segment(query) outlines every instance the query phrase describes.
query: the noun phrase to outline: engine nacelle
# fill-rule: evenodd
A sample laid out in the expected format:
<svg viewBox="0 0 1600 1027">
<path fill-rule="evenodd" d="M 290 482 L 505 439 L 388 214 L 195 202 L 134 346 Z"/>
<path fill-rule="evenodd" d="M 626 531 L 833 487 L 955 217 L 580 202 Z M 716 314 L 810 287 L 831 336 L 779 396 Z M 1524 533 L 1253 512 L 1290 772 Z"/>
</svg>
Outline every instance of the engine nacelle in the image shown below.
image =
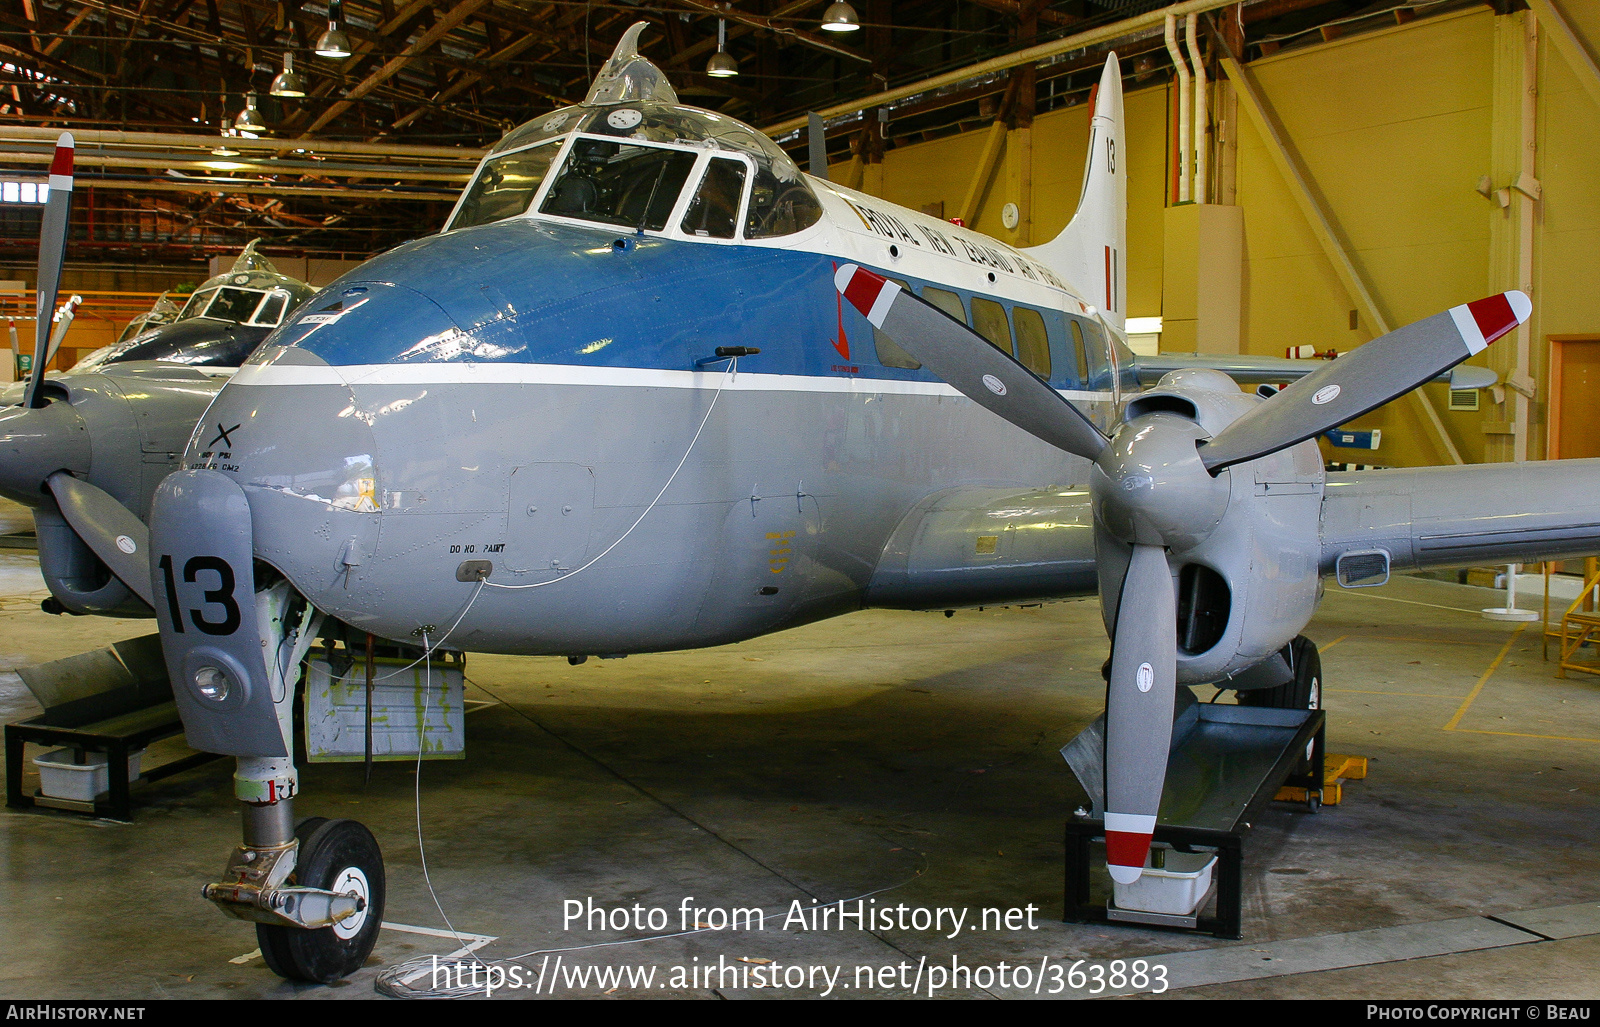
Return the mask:
<svg viewBox="0 0 1600 1027">
<path fill-rule="evenodd" d="M 1168 556 L 1177 597 L 1177 679 L 1182 684 L 1220 683 L 1274 655 L 1298 635 L 1314 614 L 1321 593 L 1319 521 L 1325 475 L 1316 441 L 1307 441 L 1259 459 L 1230 467 L 1216 476 L 1219 484 L 1226 478 L 1226 506 L 1207 532 L 1167 533 Z M 1125 408 L 1122 432 L 1135 431 L 1155 418 L 1181 417 L 1195 422 L 1197 439 L 1212 437 L 1262 400 L 1242 392 L 1232 380 L 1217 372 L 1185 369 L 1165 376 L 1155 389 L 1132 399 Z M 1128 542 L 1102 527 L 1098 530 L 1097 545 L 1102 566 L 1102 600 L 1110 631 L 1118 597 L 1104 593 L 1120 584 L 1129 556 Z M 1211 521 L 1215 514 L 1208 509 L 1196 518 Z"/>
</svg>

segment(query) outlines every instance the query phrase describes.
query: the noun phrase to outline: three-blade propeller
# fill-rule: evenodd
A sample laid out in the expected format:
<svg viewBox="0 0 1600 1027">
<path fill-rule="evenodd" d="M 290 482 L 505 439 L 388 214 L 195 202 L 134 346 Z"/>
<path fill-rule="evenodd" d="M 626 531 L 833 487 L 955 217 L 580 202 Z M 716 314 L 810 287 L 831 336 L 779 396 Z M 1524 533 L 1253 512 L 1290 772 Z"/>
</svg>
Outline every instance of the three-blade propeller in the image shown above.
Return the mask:
<svg viewBox="0 0 1600 1027">
<path fill-rule="evenodd" d="M 1100 528 L 1130 544 L 1130 561 L 1119 589 L 1101 594 L 1118 596 L 1107 697 L 1105 756 L 1105 822 L 1109 870 L 1116 881 L 1130 884 L 1141 876 L 1159 811 L 1169 751 L 1177 675 L 1177 615 L 1173 574 L 1166 555 L 1168 547 L 1193 542 L 1194 526 L 1172 515 L 1171 504 L 1150 483 L 1150 469 L 1138 456 L 1109 441 L 1078 408 L 1011 356 L 956 320 L 881 275 L 848 263 L 836 271 L 835 286 L 870 322 L 957 391 L 1047 443 L 1095 463 L 1096 518 L 1113 511 L 1132 531 L 1101 522 Z M 1169 435 L 1178 429 L 1168 421 L 1155 420 L 1138 434 L 1170 434 L 1140 441 L 1152 452 L 1177 461 L 1167 467 L 1175 479 L 1192 472 L 1178 501 L 1207 494 L 1203 486 L 1233 464 L 1259 459 L 1314 437 L 1394 399 L 1475 354 L 1528 318 L 1532 305 L 1522 292 L 1509 292 L 1459 306 L 1366 343 L 1265 400 L 1210 439 Z"/>
</svg>

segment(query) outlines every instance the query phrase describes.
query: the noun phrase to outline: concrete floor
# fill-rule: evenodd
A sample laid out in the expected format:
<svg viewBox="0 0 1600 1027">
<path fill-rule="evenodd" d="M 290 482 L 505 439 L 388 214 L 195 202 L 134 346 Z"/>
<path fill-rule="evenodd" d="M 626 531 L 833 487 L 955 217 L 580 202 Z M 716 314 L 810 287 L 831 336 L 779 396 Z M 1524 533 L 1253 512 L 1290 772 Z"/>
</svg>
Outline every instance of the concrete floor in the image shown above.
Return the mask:
<svg viewBox="0 0 1600 1027">
<path fill-rule="evenodd" d="M 1597 997 L 1600 988 L 1600 852 L 1594 802 L 1600 782 L 1600 677 L 1559 681 L 1540 659 L 1539 631 L 1480 619 L 1498 594 L 1438 581 L 1400 578 L 1383 589 L 1329 593 L 1308 633 L 1323 649 L 1330 750 L 1369 756 L 1371 776 L 1348 786 L 1345 804 L 1316 815 L 1279 803 L 1246 840 L 1243 942 L 1166 931 L 1061 923 L 1062 822 L 1084 797 L 1056 751 L 1100 711 L 1105 638 L 1095 602 L 939 616 L 874 610 L 723 649 L 568 665 L 563 659 L 468 658 L 469 696 L 489 703 L 468 715 L 468 759 L 422 766 L 421 825 L 433 888 L 455 931 L 495 937 L 480 954 L 532 967 L 656 967 L 652 987 L 557 987 L 561 995 L 749 998 L 825 992 L 821 977 L 796 990 L 670 976 L 721 959 L 739 971 L 842 966 L 833 996 L 908 994 L 918 965 L 1070 967 L 1075 960 L 1172 959 L 1171 997 Z M 130 825 L 56 812 L 0 812 L 0 998 L 204 997 L 371 998 L 382 965 L 457 948 L 452 938 L 385 929 L 369 966 L 335 988 L 284 984 L 262 965 L 250 926 L 222 917 L 196 894 L 220 869 L 239 833 L 226 760 L 135 790 L 140 804 Z M 379 764 L 365 790 L 358 765 L 304 767 L 299 814 L 357 817 L 382 843 L 389 873 L 389 924 L 445 927 L 422 875 L 410 764 Z M 0 717 L 11 721 L 38 711 L 11 669 L 150 631 L 152 622 L 47 617 L 36 608 L 43 590 L 26 556 L 0 556 Z M 869 895 L 880 907 L 1037 908 L 1032 929 L 967 932 L 780 929 L 789 907 Z M 670 916 L 670 931 L 563 928 L 563 901 L 592 899 L 601 906 L 660 907 Z M 576 947 L 675 933 L 685 896 L 693 908 L 763 907 L 767 930 L 719 931 L 572 951 Z M 1479 918 L 1575 905 L 1576 927 L 1538 935 Z M 855 968 L 904 964 L 908 974 L 865 991 Z M 1012 983 L 948 987 L 942 995 L 1029 995 Z M 182 749 L 151 750 L 152 764 Z"/>
</svg>

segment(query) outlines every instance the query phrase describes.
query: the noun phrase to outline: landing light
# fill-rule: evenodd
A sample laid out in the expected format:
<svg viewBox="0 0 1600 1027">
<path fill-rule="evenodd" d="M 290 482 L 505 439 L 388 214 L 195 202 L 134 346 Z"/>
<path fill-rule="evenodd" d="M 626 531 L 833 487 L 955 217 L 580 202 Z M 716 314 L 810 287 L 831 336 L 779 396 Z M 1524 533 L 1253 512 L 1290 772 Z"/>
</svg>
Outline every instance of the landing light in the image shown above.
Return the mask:
<svg viewBox="0 0 1600 1027">
<path fill-rule="evenodd" d="M 194 686 L 201 696 L 210 701 L 221 702 L 227 698 L 229 690 L 229 681 L 226 673 L 219 668 L 210 665 L 199 668 L 194 675 Z"/>
</svg>

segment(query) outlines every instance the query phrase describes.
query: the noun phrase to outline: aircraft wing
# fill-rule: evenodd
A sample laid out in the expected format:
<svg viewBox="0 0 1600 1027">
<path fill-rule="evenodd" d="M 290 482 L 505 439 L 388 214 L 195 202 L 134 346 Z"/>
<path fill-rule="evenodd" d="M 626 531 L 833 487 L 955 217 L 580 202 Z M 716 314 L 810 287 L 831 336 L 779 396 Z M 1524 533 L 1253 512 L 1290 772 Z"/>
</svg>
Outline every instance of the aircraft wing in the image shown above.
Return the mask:
<svg viewBox="0 0 1600 1027">
<path fill-rule="evenodd" d="M 1600 554 L 1600 458 L 1367 471 L 1328 475 L 1322 510 L 1322 572 L 1332 574 L 1340 555 L 1378 549 L 1388 550 L 1394 570 L 1560 559 Z"/>
<path fill-rule="evenodd" d="M 1325 366 L 1327 361 L 1312 359 L 1292 359 L 1243 354 L 1163 354 L 1154 356 L 1139 355 L 1136 364 L 1140 381 L 1143 385 L 1152 385 L 1169 371 L 1191 368 L 1208 368 L 1224 372 L 1241 384 L 1273 383 L 1297 380 Z M 1438 376 L 1433 381 L 1449 384 L 1452 389 L 1473 390 L 1488 388 L 1498 383 L 1498 376 L 1490 369 L 1473 365 L 1459 364 Z"/>
<path fill-rule="evenodd" d="M 1087 487 L 1033 489 L 962 487 L 937 492 L 917 504 L 902 520 L 887 543 L 867 588 L 867 606 L 922 610 L 1041 601 L 1098 595 L 1098 585 L 1092 509 Z"/>
</svg>

